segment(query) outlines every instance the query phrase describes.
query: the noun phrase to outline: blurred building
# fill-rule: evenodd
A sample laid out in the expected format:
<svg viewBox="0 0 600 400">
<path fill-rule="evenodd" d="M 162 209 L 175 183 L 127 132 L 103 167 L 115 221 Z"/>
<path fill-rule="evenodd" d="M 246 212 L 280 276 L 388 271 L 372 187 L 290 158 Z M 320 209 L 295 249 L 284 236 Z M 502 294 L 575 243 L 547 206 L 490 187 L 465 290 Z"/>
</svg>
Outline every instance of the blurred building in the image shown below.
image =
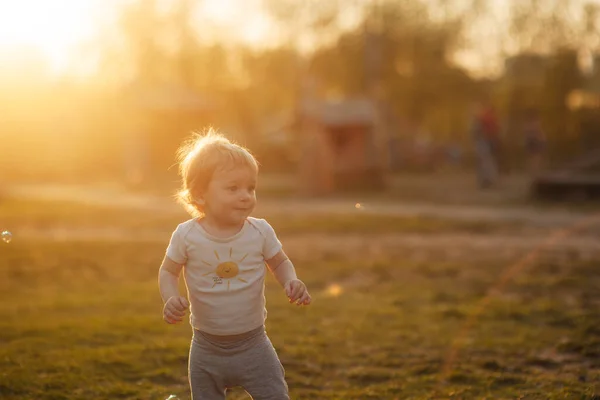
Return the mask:
<svg viewBox="0 0 600 400">
<path fill-rule="evenodd" d="M 583 108 L 592 109 L 600 109 L 600 55 L 597 55 L 594 59 L 592 67 L 590 71 L 584 78 L 582 82 L 581 89 L 574 91 L 569 97 L 567 101 L 570 109 L 579 109 Z"/>
<path fill-rule="evenodd" d="M 535 178 L 532 184 L 532 188 L 535 195 L 542 198 L 555 200 L 574 199 L 600 199 L 600 56 L 595 56 L 592 70 L 583 77 L 579 88 L 571 91 L 566 100 L 569 109 L 576 117 L 578 129 L 581 154 L 556 168 L 554 168 Z"/>
<path fill-rule="evenodd" d="M 514 84 L 532 87 L 541 87 L 544 83 L 544 74 L 549 62 L 548 57 L 540 54 L 526 53 L 506 58 L 505 69 L 503 80 Z"/>
<path fill-rule="evenodd" d="M 349 100 L 335 101 L 314 100 L 302 102 L 300 113 L 299 130 L 301 151 L 299 163 L 300 186 L 302 192 L 309 194 L 324 194 L 340 191 L 358 189 L 384 189 L 386 174 L 389 168 L 389 146 L 386 129 L 376 103 L 371 99 L 359 98 Z"/>
</svg>

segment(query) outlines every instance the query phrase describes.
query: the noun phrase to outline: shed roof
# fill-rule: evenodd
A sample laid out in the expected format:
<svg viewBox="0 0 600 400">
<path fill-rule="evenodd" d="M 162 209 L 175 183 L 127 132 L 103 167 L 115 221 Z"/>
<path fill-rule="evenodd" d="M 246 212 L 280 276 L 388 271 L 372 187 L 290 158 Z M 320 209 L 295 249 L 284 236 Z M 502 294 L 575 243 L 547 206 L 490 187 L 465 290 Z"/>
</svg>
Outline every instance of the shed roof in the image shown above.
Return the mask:
<svg viewBox="0 0 600 400">
<path fill-rule="evenodd" d="M 338 101 L 307 101 L 302 104 L 302 111 L 303 115 L 317 120 L 325 125 L 332 126 L 355 125 L 373 125 L 377 117 L 377 111 L 374 101 L 364 98 L 353 99 Z"/>
</svg>

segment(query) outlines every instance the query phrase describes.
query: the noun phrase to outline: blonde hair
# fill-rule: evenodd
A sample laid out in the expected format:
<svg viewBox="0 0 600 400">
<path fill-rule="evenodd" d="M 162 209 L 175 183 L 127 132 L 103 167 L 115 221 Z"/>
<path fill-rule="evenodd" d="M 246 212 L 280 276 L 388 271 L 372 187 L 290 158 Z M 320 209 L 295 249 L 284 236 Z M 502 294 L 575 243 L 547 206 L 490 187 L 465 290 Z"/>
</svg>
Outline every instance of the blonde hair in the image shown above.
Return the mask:
<svg viewBox="0 0 600 400">
<path fill-rule="evenodd" d="M 206 190 L 216 169 L 231 167 L 248 167 L 258 171 L 258 163 L 252 154 L 245 148 L 229 140 L 224 136 L 211 128 L 204 134 L 195 133 L 189 139 L 184 142 L 177 152 L 177 156 L 179 167 L 179 174 L 182 180 L 182 187 L 176 195 L 177 200 L 192 216 L 196 217 L 204 215 L 203 205 L 197 203 L 197 198 Z"/>
</svg>

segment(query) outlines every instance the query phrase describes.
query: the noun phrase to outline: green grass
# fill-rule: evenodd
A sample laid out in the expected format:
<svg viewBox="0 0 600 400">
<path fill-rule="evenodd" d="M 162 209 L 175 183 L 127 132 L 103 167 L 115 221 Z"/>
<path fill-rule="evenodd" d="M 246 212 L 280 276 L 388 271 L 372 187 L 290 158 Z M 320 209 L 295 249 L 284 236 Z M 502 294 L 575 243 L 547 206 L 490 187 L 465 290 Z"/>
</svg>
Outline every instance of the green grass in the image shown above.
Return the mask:
<svg viewBox="0 0 600 400">
<path fill-rule="evenodd" d="M 281 216 L 269 219 L 284 241 L 299 234 L 305 239 L 286 248 L 313 295 L 315 304 L 303 309 L 290 305 L 271 276 L 267 282 L 268 331 L 285 367 L 292 399 L 592 399 L 600 393 L 593 383 L 600 381 L 600 277 L 597 256 L 581 255 L 571 249 L 564 259 L 560 249 L 549 249 L 487 301 L 486 293 L 523 254 L 502 251 L 449 257 L 455 248 L 421 248 L 378 240 L 388 234 L 450 235 L 454 233 L 515 235 L 540 231 L 521 223 L 449 220 L 419 217 L 381 217 L 355 212 L 344 215 Z M 186 214 L 136 211 L 60 203 L 5 200 L 0 203 L 0 229 L 14 230 L 14 241 L 0 246 L 0 399 L 166 399 L 171 393 L 189 399 L 186 370 L 191 331 L 188 323 L 169 327 L 161 319 L 162 304 L 157 290 L 157 271 L 167 242 L 36 240 L 18 234 L 23 227 L 43 230 L 58 227 L 73 229 L 139 229 L 161 233 L 165 238 Z M 351 249 L 339 240 L 347 233 L 364 234 L 364 247 Z M 238 388 L 227 399 L 248 398 Z M 447 362 L 450 354 L 456 354 L 452 363 Z M 336 284 L 341 293 L 330 290 Z"/>
<path fill-rule="evenodd" d="M 20 228 L 43 230 L 64 229 L 112 229 L 129 230 L 142 229 L 146 232 L 170 233 L 179 223 L 191 217 L 181 209 L 171 209 L 167 212 L 151 211 L 144 209 L 120 208 L 82 204 L 75 202 L 63 202 L 4 199 L 0 204 L 0 229 L 17 232 Z M 370 234 L 393 233 L 417 233 L 422 234 L 459 233 L 485 234 L 490 233 L 531 231 L 535 228 L 527 227 L 523 222 L 507 220 L 499 222 L 495 221 L 450 219 L 427 216 L 397 216 L 371 215 L 352 208 L 349 212 L 332 215 L 322 214 L 284 215 L 276 212 L 267 219 L 280 234 L 320 233 L 329 234 L 354 233 Z"/>
<path fill-rule="evenodd" d="M 268 331 L 285 367 L 293 399 L 592 399 L 595 393 L 594 382 L 600 381 L 600 276 L 597 269 L 599 259 L 585 260 L 573 256 L 569 263 L 559 263 L 550 257 L 540 258 L 491 300 L 464 336 L 460 334 L 486 294 L 513 259 L 499 259 L 491 253 L 487 262 L 451 262 L 433 251 L 425 261 L 415 255 L 414 249 L 386 248 L 382 251 L 358 253 L 342 248 L 333 249 L 325 255 L 312 252 L 309 242 L 306 248 L 292 248 L 290 254 L 314 297 L 314 304 L 304 309 L 289 305 L 273 279 L 268 278 L 267 297 L 269 312 Z M 187 355 L 191 332 L 187 323 L 171 327 L 163 323 L 156 281 L 157 270 L 164 248 L 153 243 L 86 242 L 82 243 L 17 240 L 0 246 L 0 396 L 4 400 L 28 399 L 164 399 L 173 393 L 184 399 L 189 398 L 186 374 Z M 453 347 L 458 356 L 450 366 L 445 360 Z M 240 399 L 247 397 L 237 389 L 227 398 Z M 335 297 L 328 288 L 335 283 L 342 291 Z"/>
</svg>

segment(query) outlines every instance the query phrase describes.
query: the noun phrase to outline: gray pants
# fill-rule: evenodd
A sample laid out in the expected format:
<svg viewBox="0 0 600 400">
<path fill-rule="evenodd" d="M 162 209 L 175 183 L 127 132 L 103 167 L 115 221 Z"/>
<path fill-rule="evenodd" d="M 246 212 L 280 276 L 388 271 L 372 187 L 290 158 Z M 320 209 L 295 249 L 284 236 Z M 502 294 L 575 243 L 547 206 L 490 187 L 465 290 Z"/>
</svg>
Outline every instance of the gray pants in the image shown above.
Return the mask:
<svg viewBox="0 0 600 400">
<path fill-rule="evenodd" d="M 491 142 L 484 140 L 478 140 L 476 144 L 476 150 L 478 158 L 478 179 L 480 187 L 488 187 L 495 183 L 498 177 L 498 165 L 497 156 L 494 150 Z"/>
<path fill-rule="evenodd" d="M 284 369 L 263 327 L 261 327 L 231 340 L 219 340 L 195 329 L 190 351 L 189 360 L 189 377 L 192 396 L 192 400 L 224 400 L 227 388 L 242 386 L 254 400 L 289 400 L 288 388 L 284 378 Z"/>
</svg>

